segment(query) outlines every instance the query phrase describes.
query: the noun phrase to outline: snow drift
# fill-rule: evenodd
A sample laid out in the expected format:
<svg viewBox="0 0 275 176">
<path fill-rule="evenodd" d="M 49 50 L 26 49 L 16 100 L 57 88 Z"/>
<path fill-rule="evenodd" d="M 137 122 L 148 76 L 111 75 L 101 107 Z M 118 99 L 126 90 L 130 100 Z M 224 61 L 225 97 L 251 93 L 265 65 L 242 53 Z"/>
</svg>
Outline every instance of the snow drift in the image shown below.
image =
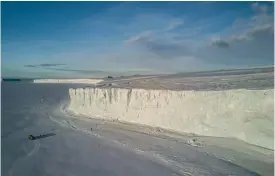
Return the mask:
<svg viewBox="0 0 275 176">
<path fill-rule="evenodd" d="M 273 141 L 274 131 L 273 127 L 274 117 L 273 118 L 274 110 L 274 90 L 248 90 L 244 89 L 220 91 L 183 91 L 161 90 L 130 89 L 112 88 L 106 89 L 101 88 L 69 89 L 70 103 L 68 110 L 94 118 L 98 118 L 123 121 L 164 128 L 170 130 L 188 133 L 193 133 L 198 135 L 222 137 L 231 137 L 246 141 L 246 142 L 271 149 L 274 149 Z"/>
<path fill-rule="evenodd" d="M 74 83 L 89 84 L 96 84 L 104 80 L 98 79 L 37 79 L 32 81 L 35 83 Z"/>
</svg>

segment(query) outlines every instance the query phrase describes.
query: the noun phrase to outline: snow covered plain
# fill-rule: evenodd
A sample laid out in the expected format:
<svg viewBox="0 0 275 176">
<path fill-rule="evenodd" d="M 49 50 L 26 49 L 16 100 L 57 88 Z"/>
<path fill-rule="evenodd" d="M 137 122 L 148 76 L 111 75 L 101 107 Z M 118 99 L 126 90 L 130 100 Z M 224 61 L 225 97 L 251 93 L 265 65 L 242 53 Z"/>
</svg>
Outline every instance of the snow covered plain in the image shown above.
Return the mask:
<svg viewBox="0 0 275 176">
<path fill-rule="evenodd" d="M 68 112 L 66 108 L 69 104 L 68 93 L 70 88 L 84 87 L 83 85 L 73 84 L 46 84 L 14 83 L 2 82 L 2 89 L 2 175 L 26 175 L 30 176 L 43 175 L 121 175 L 273 175 L 273 150 L 249 144 L 242 141 L 230 138 L 194 136 L 196 135 L 173 132 L 159 128 L 108 121 L 88 118 Z M 262 86 L 268 89 L 273 87 L 273 78 L 269 79 L 270 73 L 258 79 Z M 133 86 L 134 80 L 130 83 L 117 80 L 112 86 L 122 87 L 121 85 Z M 33 141 L 26 140 L 29 134 L 37 135 L 44 134 L 43 138 Z M 154 84 L 166 84 L 155 80 L 159 79 L 165 80 L 155 76 L 148 81 Z M 135 79 L 137 86 L 150 86 L 139 82 L 147 82 L 143 79 Z M 110 86 L 107 80 L 103 87 Z M 251 89 L 257 89 L 253 84 Z"/>
</svg>

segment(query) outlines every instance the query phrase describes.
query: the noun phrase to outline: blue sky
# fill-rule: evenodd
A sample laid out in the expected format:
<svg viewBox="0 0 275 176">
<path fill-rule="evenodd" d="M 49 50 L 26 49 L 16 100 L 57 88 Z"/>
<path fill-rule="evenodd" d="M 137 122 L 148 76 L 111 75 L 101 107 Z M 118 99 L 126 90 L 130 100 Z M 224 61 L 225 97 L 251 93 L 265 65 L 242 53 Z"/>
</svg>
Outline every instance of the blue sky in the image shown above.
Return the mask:
<svg viewBox="0 0 275 176">
<path fill-rule="evenodd" d="M 274 47 L 274 12 L 273 2 L 1 2 L 2 44 L 2 76 L 12 77 L 97 77 L 111 74 L 115 75 L 169 73 L 191 71 L 249 67 L 273 65 Z"/>
</svg>

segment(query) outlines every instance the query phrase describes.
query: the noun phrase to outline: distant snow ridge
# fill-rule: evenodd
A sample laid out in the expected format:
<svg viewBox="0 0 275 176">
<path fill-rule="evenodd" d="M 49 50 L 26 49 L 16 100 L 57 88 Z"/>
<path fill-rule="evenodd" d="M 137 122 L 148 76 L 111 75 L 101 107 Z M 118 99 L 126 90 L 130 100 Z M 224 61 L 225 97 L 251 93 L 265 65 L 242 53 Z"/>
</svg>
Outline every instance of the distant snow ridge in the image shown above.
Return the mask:
<svg viewBox="0 0 275 176">
<path fill-rule="evenodd" d="M 100 88 L 80 88 L 76 89 L 70 89 L 69 93 L 71 101 L 68 110 L 91 117 L 113 120 L 117 120 L 163 128 L 181 132 L 194 133 L 198 135 L 222 137 L 231 137 L 246 141 L 246 142 L 274 150 L 273 140 L 274 132 L 273 126 L 274 118 L 274 90 L 249 90 L 241 89 L 237 90 L 215 91 L 183 91 L 161 90 L 128 89 L 112 88 L 106 89 Z"/>
<path fill-rule="evenodd" d="M 98 79 L 37 79 L 32 82 L 37 83 L 74 83 L 89 84 L 96 84 L 104 80 Z"/>
</svg>

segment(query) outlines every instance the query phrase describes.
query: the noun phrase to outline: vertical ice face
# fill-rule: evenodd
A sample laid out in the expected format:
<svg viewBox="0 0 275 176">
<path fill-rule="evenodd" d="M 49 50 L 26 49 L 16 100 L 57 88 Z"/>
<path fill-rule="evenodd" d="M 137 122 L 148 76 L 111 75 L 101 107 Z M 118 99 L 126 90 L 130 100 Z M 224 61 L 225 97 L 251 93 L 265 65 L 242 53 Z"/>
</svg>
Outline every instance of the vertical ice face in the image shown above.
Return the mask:
<svg viewBox="0 0 275 176">
<path fill-rule="evenodd" d="M 74 83 L 83 84 L 81 83 L 86 84 L 96 84 L 104 80 L 100 79 L 36 79 L 32 81 L 35 83 Z"/>
<path fill-rule="evenodd" d="M 106 89 L 96 88 L 88 88 L 84 89 L 81 88 L 77 89 L 70 89 L 69 94 L 71 100 L 69 110 L 95 118 L 101 118 L 113 120 L 117 120 L 165 128 L 181 132 L 194 133 L 200 135 L 226 137 L 233 137 L 254 144 L 273 149 L 273 137 L 274 107 L 273 90 L 246 90 L 208 91 L 182 91 L 160 90 L 129 89 L 113 88 Z"/>
</svg>

